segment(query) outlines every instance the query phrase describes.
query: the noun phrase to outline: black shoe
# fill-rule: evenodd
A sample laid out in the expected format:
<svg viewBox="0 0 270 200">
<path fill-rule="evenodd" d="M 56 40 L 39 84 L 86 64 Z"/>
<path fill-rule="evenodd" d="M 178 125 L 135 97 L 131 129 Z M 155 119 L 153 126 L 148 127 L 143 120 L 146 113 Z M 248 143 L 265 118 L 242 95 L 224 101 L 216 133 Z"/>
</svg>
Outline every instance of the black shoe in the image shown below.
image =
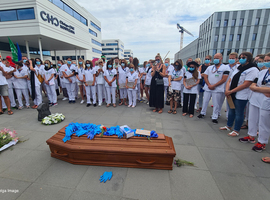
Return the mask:
<svg viewBox="0 0 270 200">
<path fill-rule="evenodd" d="M 69 101 L 70 105 L 72 102 L 73 101 Z"/>
<path fill-rule="evenodd" d="M 205 117 L 206 116 L 201 114 L 197 116 L 200 120 L 201 119 Z"/>
<path fill-rule="evenodd" d="M 75 100 L 71 102 L 74 104 L 77 102 Z"/>
<path fill-rule="evenodd" d="M 87 104 L 86 107 L 92 106 L 91 105 L 91 104 Z"/>
<path fill-rule="evenodd" d="M 98 106 L 95 104 L 97 103 L 93 104 L 94 107 Z"/>
<path fill-rule="evenodd" d="M 217 119 L 214 119 L 212 120 L 213 124 L 218 124 L 218 123 Z"/>
</svg>

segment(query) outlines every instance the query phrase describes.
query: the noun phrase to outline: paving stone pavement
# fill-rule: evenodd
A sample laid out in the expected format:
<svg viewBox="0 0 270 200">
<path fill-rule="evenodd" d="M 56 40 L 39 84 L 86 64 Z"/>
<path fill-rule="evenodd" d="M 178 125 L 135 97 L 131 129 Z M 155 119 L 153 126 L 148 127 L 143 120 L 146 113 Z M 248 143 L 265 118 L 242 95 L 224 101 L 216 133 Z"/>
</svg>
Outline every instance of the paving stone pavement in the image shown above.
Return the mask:
<svg viewBox="0 0 270 200">
<path fill-rule="evenodd" d="M 270 156 L 270 146 L 267 144 L 265 152 L 259 153 L 251 151 L 252 144 L 242 144 L 235 138 L 228 137 L 226 131 L 221 131 L 217 128 L 226 124 L 224 108 L 218 125 L 213 125 L 210 118 L 212 107 L 208 108 L 207 116 L 203 119 L 183 117 L 180 107 L 176 115 L 168 114 L 169 107 L 165 106 L 163 114 L 153 113 L 146 103 L 137 103 L 137 108 L 129 108 L 125 106 L 111 107 L 86 107 L 86 104 L 79 104 L 80 99 L 74 104 L 70 104 L 59 97 L 59 105 L 50 109 L 52 113 L 63 113 L 66 117 L 65 121 L 56 125 L 46 126 L 37 121 L 37 111 L 32 109 L 15 110 L 12 116 L 5 114 L 0 116 L 0 128 L 8 128 L 16 130 L 21 138 L 22 142 L 0 153 L 0 200 L 38 200 L 43 199 L 54 200 L 71 200 L 75 199 L 82 200 L 133 200 L 137 199 L 144 200 L 177 200 L 181 199 L 192 200 L 229 200 L 270 199 L 270 165 L 263 163 L 260 159 L 264 156 Z M 172 137 L 178 158 L 194 162 L 195 167 L 189 166 L 178 167 L 174 166 L 172 170 L 160 170 L 89 166 L 75 165 L 50 157 L 50 151 L 46 141 L 60 129 L 71 122 L 93 123 L 111 126 L 128 124 L 131 128 L 143 128 L 147 130 L 155 130 L 168 136 Z M 105 183 L 99 183 L 99 178 L 105 171 L 113 171 L 113 178 Z M 247 130 L 241 130 L 241 137 L 246 135 Z"/>
</svg>

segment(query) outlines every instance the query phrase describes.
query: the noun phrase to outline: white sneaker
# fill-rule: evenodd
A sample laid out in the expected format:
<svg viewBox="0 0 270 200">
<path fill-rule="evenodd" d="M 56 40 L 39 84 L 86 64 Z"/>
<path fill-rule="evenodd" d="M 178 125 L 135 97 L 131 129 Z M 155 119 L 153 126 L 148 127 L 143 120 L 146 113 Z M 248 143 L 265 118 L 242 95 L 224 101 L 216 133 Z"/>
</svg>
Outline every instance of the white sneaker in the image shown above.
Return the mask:
<svg viewBox="0 0 270 200">
<path fill-rule="evenodd" d="M 131 105 L 128 105 L 128 107 L 131 107 Z"/>
<path fill-rule="evenodd" d="M 21 107 L 17 108 L 20 110 L 21 110 L 25 107 L 23 106 Z"/>
<path fill-rule="evenodd" d="M 101 107 L 101 104 L 98 104 L 99 107 Z"/>
<path fill-rule="evenodd" d="M 68 100 L 68 99 L 69 98 L 65 97 L 62 99 L 63 101 Z"/>
<path fill-rule="evenodd" d="M 83 104 L 84 102 L 84 100 L 81 100 L 80 104 Z"/>
<path fill-rule="evenodd" d="M 133 108 L 137 107 L 133 105 L 132 108 Z"/>
</svg>

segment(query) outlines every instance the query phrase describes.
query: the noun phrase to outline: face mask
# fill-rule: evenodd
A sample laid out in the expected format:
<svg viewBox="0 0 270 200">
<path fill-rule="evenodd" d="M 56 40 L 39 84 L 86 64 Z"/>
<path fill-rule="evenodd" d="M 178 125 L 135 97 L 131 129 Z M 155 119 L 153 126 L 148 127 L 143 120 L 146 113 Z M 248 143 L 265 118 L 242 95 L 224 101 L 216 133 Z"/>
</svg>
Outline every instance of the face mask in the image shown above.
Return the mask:
<svg viewBox="0 0 270 200">
<path fill-rule="evenodd" d="M 86 64 L 87 67 L 90 67 L 90 64 Z"/>
<path fill-rule="evenodd" d="M 263 61 L 262 63 L 257 63 L 257 66 L 260 68 L 262 68 L 264 65 Z"/>
<path fill-rule="evenodd" d="M 229 59 L 229 64 L 234 64 L 235 63 L 235 59 Z"/>
<path fill-rule="evenodd" d="M 37 61 L 36 64 L 39 65 L 42 63 L 39 61 Z"/>
<path fill-rule="evenodd" d="M 112 65 L 108 65 L 108 68 L 112 68 Z"/>
<path fill-rule="evenodd" d="M 23 63 L 26 63 L 27 60 L 26 61 L 24 58 Z"/>
<path fill-rule="evenodd" d="M 160 62 L 159 58 L 158 60 L 156 60 L 157 63 L 161 63 Z"/>
<path fill-rule="evenodd" d="M 59 67 L 61 67 L 61 64 L 58 64 Z"/>
<path fill-rule="evenodd" d="M 209 64 L 210 62 L 210 60 L 205 60 L 205 64 Z"/>
<path fill-rule="evenodd" d="M 176 65 L 174 66 L 176 70 L 179 70 L 180 68 L 180 66 L 178 65 Z"/>
<path fill-rule="evenodd" d="M 79 64 L 83 64 L 83 62 L 79 62 Z"/>
<path fill-rule="evenodd" d="M 247 60 L 246 59 L 245 57 L 244 59 L 242 58 L 239 60 L 240 64 L 245 64 Z"/>
<path fill-rule="evenodd" d="M 130 68 L 130 72 L 133 72 L 135 70 L 132 68 Z"/>
<path fill-rule="evenodd" d="M 214 59 L 214 64 L 216 65 L 220 63 L 220 60 L 218 59 Z"/>
<path fill-rule="evenodd" d="M 165 66 L 168 67 L 170 65 L 167 63 L 165 63 Z"/>
<path fill-rule="evenodd" d="M 146 67 L 150 67 L 150 64 L 146 64 Z"/>
<path fill-rule="evenodd" d="M 264 66 L 268 68 L 270 68 L 270 61 L 268 62 L 264 62 Z"/>
<path fill-rule="evenodd" d="M 121 66 L 124 67 L 125 65 L 125 63 L 121 63 Z"/>
<path fill-rule="evenodd" d="M 193 71 L 196 69 L 191 67 L 190 66 L 189 71 L 193 72 Z"/>
<path fill-rule="evenodd" d="M 73 63 L 71 61 L 67 61 L 67 64 L 71 65 L 69 64 Z"/>
<path fill-rule="evenodd" d="M 23 69 L 19 68 L 18 67 L 18 71 L 21 71 Z"/>
<path fill-rule="evenodd" d="M 46 67 L 48 67 L 48 64 L 45 64 Z"/>
<path fill-rule="evenodd" d="M 142 64 L 141 66 L 140 64 L 140 68 L 143 68 Z"/>
</svg>

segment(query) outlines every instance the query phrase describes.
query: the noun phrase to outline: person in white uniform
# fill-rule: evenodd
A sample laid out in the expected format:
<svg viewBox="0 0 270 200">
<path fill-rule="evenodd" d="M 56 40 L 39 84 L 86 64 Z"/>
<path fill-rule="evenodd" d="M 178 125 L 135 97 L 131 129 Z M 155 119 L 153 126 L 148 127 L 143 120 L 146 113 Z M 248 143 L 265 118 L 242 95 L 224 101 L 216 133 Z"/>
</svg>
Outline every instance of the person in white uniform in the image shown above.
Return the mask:
<svg viewBox="0 0 270 200">
<path fill-rule="evenodd" d="M 143 97 L 144 93 L 143 95 L 145 88 L 145 82 L 146 74 L 147 66 L 146 68 L 147 61 L 145 61 L 142 67 L 139 69 L 142 76 L 141 79 L 140 89 L 141 95 L 141 99 L 144 100 L 145 100 L 144 95 Z"/>
<path fill-rule="evenodd" d="M 12 109 L 13 108 L 18 109 L 17 105 L 16 107 L 16 103 L 15 101 L 13 88 L 14 76 L 12 74 L 8 74 L 5 76 L 8 83 L 8 89 L 9 97 Z M 11 67 L 9 61 L 6 60 L 5 62 L 6 68 L 10 69 L 7 71 L 13 71 L 14 69 L 15 68 Z"/>
<path fill-rule="evenodd" d="M 104 67 L 103 60 L 104 59 L 99 59 L 98 61 L 98 65 L 96 69 L 96 81 L 98 93 L 98 106 L 101 106 L 102 104 L 104 95 L 107 96 L 104 94 L 106 90 L 105 91 L 105 86 L 104 71 L 107 69 Z M 106 97 L 105 99 L 107 99 Z"/>
<path fill-rule="evenodd" d="M 76 76 L 77 80 L 77 84 L 78 84 L 80 90 L 80 94 L 82 99 L 80 103 L 83 104 L 84 102 L 84 83 L 83 85 L 84 81 L 83 78 L 85 66 L 84 61 L 82 58 L 79 58 L 78 73 Z"/>
<path fill-rule="evenodd" d="M 55 83 L 54 79 L 55 71 L 52 66 L 51 62 L 49 60 L 45 60 L 44 63 L 45 69 L 44 67 L 44 72 L 43 76 L 45 84 L 48 97 L 49 101 L 49 106 L 56 106 L 57 104 L 57 96 L 55 87 Z"/>
<path fill-rule="evenodd" d="M 164 101 L 167 101 L 167 93 L 168 93 L 167 89 L 169 85 L 169 81 L 168 80 L 169 74 L 170 60 L 171 59 L 167 58 L 166 57 L 165 62 L 164 64 L 166 68 L 165 77 L 163 77 L 164 85 Z M 167 105 L 167 102 L 166 103 Z"/>
<path fill-rule="evenodd" d="M 220 127 L 220 131 L 221 130 L 233 130 L 227 135 L 233 137 L 239 136 L 239 132 L 243 123 L 244 119 L 244 110 L 250 96 L 250 91 L 249 87 L 257 76 L 259 71 L 253 62 L 253 55 L 249 52 L 242 52 L 239 57 L 239 61 L 241 65 L 236 68 L 233 72 L 227 83 L 226 88 L 225 94 L 227 98 L 232 100 L 234 105 L 235 109 L 230 109 L 228 117 L 227 125 L 223 127 Z M 231 129 L 234 123 L 234 130 Z"/>
<path fill-rule="evenodd" d="M 21 60 L 20 62 L 16 62 L 16 66 L 17 70 L 14 73 L 14 82 L 13 82 L 15 90 L 19 104 L 19 110 L 23 109 L 23 108 L 22 93 L 25 99 L 26 103 L 27 104 L 25 104 L 27 108 L 30 108 L 29 97 L 27 81 L 28 75 L 28 70 L 25 68 L 23 68 L 23 63 Z"/>
<path fill-rule="evenodd" d="M 116 96 L 115 98 L 116 86 L 117 88 L 116 83 L 117 73 L 116 69 L 113 69 L 113 63 L 110 61 L 108 61 L 107 64 L 107 68 L 104 73 L 105 86 L 107 95 L 107 107 L 109 107 L 111 103 L 113 103 L 113 107 L 116 107 Z M 112 100 L 111 102 L 111 98 L 112 96 Z"/>
<path fill-rule="evenodd" d="M 123 103 L 127 106 L 127 95 L 126 82 L 126 78 L 129 71 L 129 68 L 127 66 L 127 61 L 123 59 L 122 61 L 121 59 L 121 67 L 118 67 L 118 71 L 117 78 L 119 87 L 120 97 L 121 102 L 119 104 L 120 107 Z"/>
<path fill-rule="evenodd" d="M 209 66 L 204 73 L 205 86 L 204 87 L 205 92 L 203 101 L 203 105 L 200 116 L 199 114 L 197 118 L 203 118 L 206 114 L 209 102 L 212 96 L 213 107 L 212 120 L 213 124 L 218 124 L 218 116 L 220 108 L 220 102 L 223 94 L 225 90 L 225 86 L 224 86 L 229 74 L 230 70 L 230 69 L 227 65 L 223 65 L 222 62 L 223 57 L 221 53 L 218 53 L 214 55 L 214 65 Z"/>
<path fill-rule="evenodd" d="M 65 84 L 69 98 L 69 103 L 75 103 L 75 94 L 76 80 L 77 68 L 76 66 L 72 64 L 72 59 L 70 58 L 67 59 L 67 64 L 65 64 L 61 67 L 61 71 L 62 71 L 65 83 Z"/>
<path fill-rule="evenodd" d="M 138 75 L 138 74 L 135 70 L 135 66 L 131 63 L 129 66 L 129 72 L 127 73 L 126 82 L 126 87 L 128 91 L 129 104 L 128 107 L 132 107 L 132 108 L 136 107 L 136 97 L 138 86 L 137 82 L 139 78 Z"/>
<path fill-rule="evenodd" d="M 252 150 L 259 152 L 263 151 L 268 143 L 270 134 L 270 125 L 269 121 L 270 117 L 270 53 L 266 53 L 264 60 L 264 65 L 267 69 L 261 70 L 258 74 L 258 76 L 251 85 L 250 88 L 252 91 L 251 97 L 249 101 L 250 102 L 249 109 L 250 109 L 249 116 L 248 136 L 239 139 L 240 142 L 245 143 L 255 143 L 255 138 L 257 135 L 257 131 L 259 130 L 258 142 L 253 146 Z"/>
<path fill-rule="evenodd" d="M 96 107 L 96 69 L 93 65 L 92 61 L 88 60 L 86 60 L 86 67 L 84 71 L 83 78 L 85 85 L 86 94 L 87 100 L 87 107 L 91 106 L 92 102 L 91 101 L 91 97 L 93 100 L 93 106 Z"/>
<path fill-rule="evenodd" d="M 23 69 L 26 69 L 28 72 L 28 76 L 27 80 L 28 90 L 31 96 L 32 94 L 31 86 L 30 75 L 30 71 L 29 66 L 30 64 L 26 56 L 24 56 L 22 57 L 23 65 Z"/>
<path fill-rule="evenodd" d="M 59 68 L 58 72 L 59 70 L 60 82 L 63 93 L 63 97 L 65 98 L 61 99 L 64 101 L 69 99 L 68 96 L 67 90 L 65 84 L 65 79 L 63 75 L 63 71 L 62 73 L 64 66 L 64 62 L 61 60 L 60 59 L 57 63 L 57 64 Z"/>
<path fill-rule="evenodd" d="M 140 88 L 141 78 L 142 76 L 139 69 L 140 68 L 139 65 L 139 61 L 136 57 L 133 59 L 133 63 L 131 64 L 133 64 L 135 68 L 135 72 L 138 74 L 137 87 L 137 91 L 136 89 L 137 95 L 137 99 L 139 102 L 143 102 L 142 101 L 140 97 Z"/>
<path fill-rule="evenodd" d="M 147 100 L 147 104 L 149 104 L 149 96 L 150 88 L 152 77 L 151 73 L 153 65 L 154 60 L 153 62 L 153 60 L 149 60 L 147 64 L 146 65 L 146 71 L 145 86 L 145 92 Z"/>
</svg>

